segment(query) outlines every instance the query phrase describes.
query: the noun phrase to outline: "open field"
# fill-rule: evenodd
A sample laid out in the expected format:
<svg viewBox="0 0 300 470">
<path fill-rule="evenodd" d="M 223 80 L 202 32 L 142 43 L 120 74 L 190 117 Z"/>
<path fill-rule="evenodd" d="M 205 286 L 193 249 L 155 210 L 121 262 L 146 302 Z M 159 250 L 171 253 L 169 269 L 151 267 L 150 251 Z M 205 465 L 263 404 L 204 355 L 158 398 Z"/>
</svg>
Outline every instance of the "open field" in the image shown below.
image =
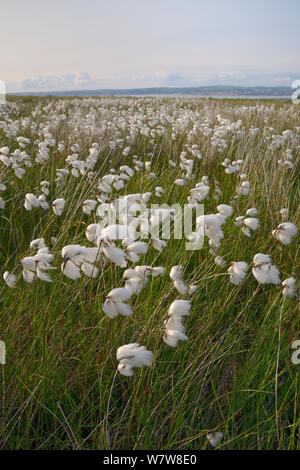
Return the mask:
<svg viewBox="0 0 300 470">
<path fill-rule="evenodd" d="M 283 289 L 281 282 L 288 278 L 299 278 L 299 234 L 272 233 L 283 221 L 299 226 L 299 179 L 300 133 L 299 106 L 288 102 L 199 99 L 117 98 L 104 97 L 90 98 L 10 97 L 7 105 L 0 107 L 0 247 L 1 265 L 0 304 L 0 338 L 3 342 L 0 388 L 0 449 L 212 449 L 207 437 L 208 433 L 222 433 L 218 449 L 300 449 L 299 378 L 300 364 L 292 360 L 294 342 L 300 339 L 300 320 L 295 286 Z M 152 204 L 203 206 L 205 215 L 217 215 L 193 225 L 193 232 L 204 236 L 203 248 L 186 251 L 186 239 L 165 239 L 165 243 L 144 238 L 142 246 L 104 236 L 105 208 L 117 207 L 117 224 L 141 227 L 141 220 L 133 209 L 150 208 Z M 118 372 L 117 348 L 130 343 L 138 343 L 154 354 L 151 365 L 132 369 L 123 359 L 128 376 Z M 172 348 L 168 343 L 168 324 L 168 308 L 177 298 L 191 302 L 190 314 L 178 327 L 188 337 Z M 126 288 L 131 298 L 107 304 L 107 297 L 112 288 Z M 142 277 L 135 275 L 126 280 L 123 276 L 125 269 L 148 265 Z M 183 265 L 182 281 L 176 283 L 169 276 L 171 267 Z M 124 214 L 118 205 L 129 195 L 129 214 Z M 254 256 L 260 252 L 272 258 L 252 265 Z M 264 284 L 256 273 L 265 266 L 269 268 Z M 153 276 L 150 267 L 165 267 L 163 274 Z M 153 209 L 147 213 L 152 226 L 156 224 Z M 74 256 L 65 248 L 77 244 Z M 116 303 L 122 315 L 114 315 Z M 248 266 L 231 264 L 244 261 Z"/>
</svg>

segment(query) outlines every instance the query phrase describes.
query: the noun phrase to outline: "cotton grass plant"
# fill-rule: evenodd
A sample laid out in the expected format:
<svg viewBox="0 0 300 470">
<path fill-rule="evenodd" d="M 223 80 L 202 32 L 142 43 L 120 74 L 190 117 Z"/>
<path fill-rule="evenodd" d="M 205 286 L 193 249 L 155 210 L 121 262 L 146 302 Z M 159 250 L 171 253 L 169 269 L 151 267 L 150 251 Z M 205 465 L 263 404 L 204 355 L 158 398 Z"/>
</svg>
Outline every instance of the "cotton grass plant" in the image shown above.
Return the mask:
<svg viewBox="0 0 300 470">
<path fill-rule="evenodd" d="M 218 100 L 138 98 L 12 98 L 0 109 L 1 259 L 3 281 L 1 285 L 0 339 L 6 358 L 2 360 L 1 427 L 0 447 L 5 449 L 204 449 L 210 446 L 225 449 L 299 449 L 299 370 L 291 361 L 291 339 L 299 339 L 298 293 L 295 284 L 299 275 L 299 246 L 296 228 L 299 224 L 299 109 L 290 103 Z M 115 240 L 112 228 L 107 228 L 105 205 L 116 208 L 117 225 L 146 228 L 148 222 L 153 228 L 167 211 L 147 211 L 152 203 L 205 205 L 205 214 L 194 223 L 194 234 L 205 236 L 201 250 L 186 251 L 184 239 L 151 237 L 139 241 L 127 231 Z M 135 209 L 146 208 L 146 221 L 138 218 Z M 123 213 L 124 197 L 130 200 L 130 212 Z M 236 217 L 243 217 L 239 226 L 235 224 Z"/>
</svg>

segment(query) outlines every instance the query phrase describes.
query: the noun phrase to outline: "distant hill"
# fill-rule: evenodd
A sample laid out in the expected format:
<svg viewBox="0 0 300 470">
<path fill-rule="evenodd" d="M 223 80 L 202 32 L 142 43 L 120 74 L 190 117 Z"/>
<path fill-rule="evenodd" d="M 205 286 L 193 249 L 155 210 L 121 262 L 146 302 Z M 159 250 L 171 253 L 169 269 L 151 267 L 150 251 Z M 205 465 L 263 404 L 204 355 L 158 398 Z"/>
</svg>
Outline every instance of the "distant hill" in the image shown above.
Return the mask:
<svg viewBox="0 0 300 470">
<path fill-rule="evenodd" d="M 12 94 L 44 96 L 50 95 L 55 96 L 155 96 L 159 95 L 168 96 L 192 96 L 215 97 L 261 97 L 286 98 L 290 97 L 292 93 L 292 89 L 288 87 L 266 87 L 259 86 L 255 87 L 229 86 L 203 86 L 199 87 L 184 87 L 180 88 L 166 87 L 141 88 L 129 89 L 108 89 L 86 90 L 47 91 L 39 92 L 30 92 L 14 93 Z"/>
</svg>

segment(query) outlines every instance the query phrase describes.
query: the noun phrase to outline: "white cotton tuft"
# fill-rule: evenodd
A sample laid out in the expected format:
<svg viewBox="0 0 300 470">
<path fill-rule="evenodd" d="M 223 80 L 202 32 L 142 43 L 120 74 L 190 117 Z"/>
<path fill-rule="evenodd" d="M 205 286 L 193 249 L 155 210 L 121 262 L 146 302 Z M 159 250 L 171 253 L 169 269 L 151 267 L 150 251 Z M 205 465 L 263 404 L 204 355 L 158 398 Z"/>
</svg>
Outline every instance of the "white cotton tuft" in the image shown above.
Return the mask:
<svg viewBox="0 0 300 470">
<path fill-rule="evenodd" d="M 93 200 L 85 200 L 83 203 L 83 211 L 86 215 L 90 215 L 95 209 L 97 205 L 97 201 Z"/>
<path fill-rule="evenodd" d="M 176 279 L 173 283 L 173 284 L 176 289 L 181 295 L 185 295 L 186 294 L 188 290 L 187 286 L 183 280 L 181 279 Z"/>
<path fill-rule="evenodd" d="M 168 315 L 170 316 L 177 317 L 181 317 L 188 316 L 190 313 L 191 305 L 191 301 L 187 300 L 175 300 L 170 306 L 168 311 Z"/>
<path fill-rule="evenodd" d="M 231 216 L 233 212 L 233 208 L 230 206 L 225 204 L 221 204 L 217 206 L 217 209 L 220 214 L 227 218 Z"/>
<path fill-rule="evenodd" d="M 112 224 L 102 229 L 100 234 L 99 237 L 100 239 L 117 240 L 122 240 L 128 238 L 134 240 L 136 239 L 136 235 L 134 227 L 132 225 L 128 225 Z"/>
<path fill-rule="evenodd" d="M 221 226 L 225 223 L 227 217 L 225 217 L 219 213 L 218 214 L 214 214 L 202 215 L 196 218 L 196 227 L 198 234 L 207 236 L 211 242 L 218 243 L 221 241 L 224 236 Z"/>
<path fill-rule="evenodd" d="M 174 330 L 166 329 L 164 333 L 163 339 L 165 343 L 169 346 L 174 348 L 178 346 L 179 341 L 186 341 L 188 338 L 184 333 L 178 330 Z"/>
<path fill-rule="evenodd" d="M 93 265 L 93 264 L 86 261 L 83 261 L 81 265 L 81 271 L 87 276 L 92 278 L 96 278 L 98 274 L 99 271 L 98 268 Z"/>
<path fill-rule="evenodd" d="M 280 277 L 280 273 L 277 267 L 272 264 L 272 261 L 269 255 L 259 253 L 254 256 L 252 266 L 252 272 L 257 281 L 261 284 L 280 284 L 281 282 Z"/>
<path fill-rule="evenodd" d="M 191 295 L 195 293 L 199 288 L 200 287 L 196 284 L 191 284 L 188 288 L 188 294 Z"/>
<path fill-rule="evenodd" d="M 245 181 L 239 186 L 238 186 L 237 190 L 237 194 L 242 195 L 248 195 L 249 193 L 250 185 L 249 181 Z"/>
<path fill-rule="evenodd" d="M 36 271 L 37 277 L 42 280 L 48 282 L 52 283 L 53 282 L 49 275 L 41 269 L 37 268 Z"/>
<path fill-rule="evenodd" d="M 124 288 L 115 288 L 107 295 L 104 303 L 102 307 L 105 314 L 110 318 L 115 318 L 119 314 L 124 316 L 128 316 L 132 314 L 132 307 L 125 302 L 131 297 L 133 293 L 130 289 Z"/>
<path fill-rule="evenodd" d="M 293 277 L 292 277 L 285 279 L 282 283 L 283 288 L 282 293 L 283 297 L 291 297 L 289 298 L 297 297 L 297 290 L 296 279 Z"/>
<path fill-rule="evenodd" d="M 131 295 L 131 293 L 128 289 L 124 288 L 116 288 L 112 290 L 111 290 L 107 296 L 110 300 L 118 301 L 122 302 L 130 299 Z"/>
<path fill-rule="evenodd" d="M 181 279 L 182 277 L 183 266 L 181 265 L 175 265 L 177 266 L 173 266 L 170 271 L 170 277 L 173 281 Z"/>
<path fill-rule="evenodd" d="M 56 215 L 61 216 L 64 210 L 65 206 L 65 199 L 61 198 L 57 198 L 59 199 L 54 200 L 52 204 L 53 211 Z"/>
<path fill-rule="evenodd" d="M 124 364 L 121 360 L 120 363 L 118 365 L 118 370 L 120 374 L 125 376 L 130 377 L 134 375 L 134 371 L 133 368 L 128 365 Z"/>
<path fill-rule="evenodd" d="M 40 204 L 38 199 L 35 195 L 31 193 L 27 193 L 25 196 L 25 199 L 24 206 L 27 211 L 31 211 L 34 207 L 35 208 L 39 207 Z"/>
<path fill-rule="evenodd" d="M 171 316 L 164 322 L 165 324 L 165 329 L 168 330 L 176 330 L 181 332 L 184 333 L 185 329 L 184 325 L 182 323 L 182 318 L 180 317 L 175 317 Z"/>
<path fill-rule="evenodd" d="M 215 433 L 211 433 L 207 434 L 207 439 L 211 446 L 215 448 L 218 447 L 219 444 L 223 437 L 223 433 L 221 432 L 213 432 Z"/>
<path fill-rule="evenodd" d="M 24 270 L 23 268 L 23 277 L 26 282 L 31 283 L 32 283 L 35 277 L 35 272 L 25 268 Z"/>
<path fill-rule="evenodd" d="M 130 370 L 131 369 L 146 366 L 151 366 L 153 359 L 153 352 L 149 351 L 143 346 L 141 346 L 137 343 L 130 344 L 124 345 L 118 348 L 117 352 L 116 357 L 119 362 L 118 370 L 121 374 L 123 369 L 125 369 L 125 373 L 122 375 L 133 375 Z"/>
<path fill-rule="evenodd" d="M 50 264 L 54 256 L 50 253 L 48 248 L 45 245 L 43 248 L 39 248 L 37 252 L 34 256 L 27 256 L 21 260 L 21 265 L 23 269 L 23 277 L 26 282 L 32 283 L 36 276 L 42 280 L 48 282 L 52 282 L 51 277 L 45 272 L 50 269 L 56 269 Z"/>
<path fill-rule="evenodd" d="M 129 316 L 133 313 L 132 308 L 130 305 L 124 302 L 122 302 L 118 301 L 114 303 L 116 303 L 116 307 L 118 311 L 118 313 L 122 315 L 123 316 Z M 131 295 L 131 292 L 130 293 Z"/>
<path fill-rule="evenodd" d="M 137 275 L 136 269 L 130 268 L 128 269 L 126 269 L 123 274 L 123 278 L 128 279 L 136 277 Z"/>
<path fill-rule="evenodd" d="M 127 261 L 125 257 L 125 251 L 117 247 L 109 245 L 104 245 L 103 250 L 103 251 L 107 258 L 111 260 L 114 263 L 121 267 L 127 267 Z"/>
<path fill-rule="evenodd" d="M 182 276 L 183 266 L 179 265 L 180 266 L 173 266 L 171 269 L 170 273 L 170 277 L 173 281 L 174 286 L 181 295 L 185 295 L 187 293 L 188 289 L 186 284 L 183 280 L 181 276 Z"/>
<path fill-rule="evenodd" d="M 259 226 L 259 222 L 257 218 L 249 217 L 251 218 L 246 218 L 243 220 L 243 224 L 247 227 L 254 231 L 256 231 L 257 230 Z"/>
<path fill-rule="evenodd" d="M 230 276 L 230 282 L 234 284 L 235 285 L 240 285 L 246 276 L 246 273 L 248 269 L 248 265 L 246 262 L 240 261 L 242 262 L 231 262 L 229 267 L 228 269 L 228 273 Z"/>
<path fill-rule="evenodd" d="M 72 260 L 67 260 L 61 264 L 61 269 L 64 275 L 73 280 L 79 279 L 81 276 L 80 268 L 75 264 L 74 264 Z"/>
<path fill-rule="evenodd" d="M 97 223 L 93 224 L 90 224 L 87 228 L 85 234 L 86 234 L 86 238 L 93 243 L 96 243 L 97 239 L 100 234 L 103 227 L 99 224 L 95 224 Z"/>
<path fill-rule="evenodd" d="M 160 266 L 156 267 L 150 267 L 150 273 L 152 277 L 156 277 L 164 274 L 166 269 L 163 267 Z"/>
<path fill-rule="evenodd" d="M 282 208 L 279 212 L 281 215 L 283 222 L 284 222 L 288 221 L 289 215 L 289 209 L 287 208 Z"/>
<path fill-rule="evenodd" d="M 158 239 L 151 239 L 151 243 L 156 250 L 161 252 L 166 246 L 167 245 L 166 241 Z"/>
<path fill-rule="evenodd" d="M 243 222 L 245 218 L 244 216 L 239 216 L 235 218 L 235 225 L 240 226 L 244 225 L 243 224 Z"/>
<path fill-rule="evenodd" d="M 93 265 L 98 259 L 100 255 L 100 251 L 98 247 L 87 247 L 79 245 L 68 245 L 62 248 L 62 252 L 63 262 L 61 266 L 61 269 L 65 275 L 71 279 L 75 280 L 81 277 L 81 273 L 80 270 L 89 277 L 95 278 L 98 274 L 98 268 Z"/>
<path fill-rule="evenodd" d="M 125 254 L 127 258 L 133 262 L 139 262 L 141 254 L 146 254 L 148 250 L 148 244 L 144 242 L 134 242 L 130 239 L 125 239 L 122 243 L 125 248 Z"/>
<path fill-rule="evenodd" d="M 11 288 L 13 288 L 17 280 L 17 276 L 12 273 L 10 273 L 7 271 L 5 271 L 3 275 L 3 278 L 7 285 Z"/>
<path fill-rule="evenodd" d="M 86 248 L 80 245 L 67 245 L 63 247 L 61 253 L 62 257 L 64 260 L 68 260 L 73 258 L 73 262 L 74 262 L 84 253 L 85 249 Z M 80 262 L 80 257 L 79 260 Z"/>
<path fill-rule="evenodd" d="M 45 242 L 44 238 L 39 238 L 32 240 L 30 244 L 30 249 L 36 248 L 40 249 L 42 248 L 46 248 Z"/>
<path fill-rule="evenodd" d="M 100 251 L 98 247 L 83 247 L 85 248 L 81 256 L 83 262 L 94 263 L 99 259 L 100 255 Z"/>
<path fill-rule="evenodd" d="M 244 227 L 243 226 L 242 231 L 244 234 L 245 235 L 249 238 L 251 237 L 251 232 L 249 228 L 248 227 Z"/>
<path fill-rule="evenodd" d="M 188 339 L 185 333 L 185 328 L 183 324 L 184 317 L 188 316 L 190 313 L 191 305 L 191 301 L 181 300 L 175 300 L 170 306 L 168 310 L 168 317 L 165 323 L 165 329 L 163 339 L 166 344 L 173 348 L 177 347 L 179 341 L 184 341 Z M 174 282 L 178 282 L 177 278 Z"/>
<path fill-rule="evenodd" d="M 34 271 L 36 267 L 36 263 L 33 257 L 27 256 L 29 257 L 26 257 L 21 260 L 21 264 L 24 270 L 25 269 L 29 269 Z"/>
<path fill-rule="evenodd" d="M 184 179 L 178 178 L 180 179 L 176 179 L 174 182 L 175 185 L 180 186 L 181 186 L 181 187 L 186 185 L 186 180 Z"/>
<path fill-rule="evenodd" d="M 246 215 L 246 216 L 251 217 L 256 217 L 258 214 L 258 210 L 255 208 L 251 208 L 247 210 Z"/>
<path fill-rule="evenodd" d="M 221 267 L 225 267 L 227 263 L 226 262 L 222 256 L 216 256 L 214 259 L 215 264 Z"/>
<path fill-rule="evenodd" d="M 102 306 L 102 309 L 105 314 L 110 318 L 112 319 L 118 316 L 119 312 L 116 305 L 116 302 L 113 301 L 109 299 L 106 299 Z"/>
<path fill-rule="evenodd" d="M 289 244 L 292 240 L 293 237 L 297 234 L 298 230 L 297 226 L 294 224 L 290 222 L 284 222 L 277 227 L 277 229 L 272 232 L 273 236 L 279 241 L 285 245 Z"/>
<path fill-rule="evenodd" d="M 265 263 L 271 263 L 272 261 L 270 256 L 269 255 L 261 254 L 263 253 L 259 253 L 255 255 L 253 259 L 253 262 L 256 266 L 256 264 Z"/>
<path fill-rule="evenodd" d="M 46 199 L 45 195 L 40 195 L 38 198 L 39 203 L 40 207 L 42 207 L 43 210 L 48 210 L 49 208 L 49 204 Z"/>
<path fill-rule="evenodd" d="M 142 290 L 144 286 L 148 281 L 146 277 L 145 280 L 144 280 L 139 277 L 133 277 L 131 278 L 126 280 L 125 284 L 125 288 L 131 291 L 132 294 L 139 294 Z"/>
</svg>

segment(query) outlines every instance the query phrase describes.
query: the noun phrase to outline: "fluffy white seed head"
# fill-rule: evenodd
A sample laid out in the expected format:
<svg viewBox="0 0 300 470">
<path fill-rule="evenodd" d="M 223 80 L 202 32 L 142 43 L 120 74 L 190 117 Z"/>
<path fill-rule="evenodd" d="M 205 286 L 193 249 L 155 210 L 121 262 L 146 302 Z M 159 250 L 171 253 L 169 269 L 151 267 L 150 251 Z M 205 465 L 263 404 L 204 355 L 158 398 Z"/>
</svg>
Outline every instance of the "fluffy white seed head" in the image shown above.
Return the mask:
<svg viewBox="0 0 300 470">
<path fill-rule="evenodd" d="M 283 244 L 285 245 L 289 244 L 292 240 L 293 237 L 297 234 L 298 230 L 297 226 L 294 224 L 290 222 L 285 222 L 281 224 L 280 224 L 272 233 L 275 238 Z"/>
<path fill-rule="evenodd" d="M 126 259 L 124 250 L 121 249 L 117 247 L 109 245 L 104 245 L 103 250 L 103 251 L 107 258 L 111 260 L 114 263 L 121 267 L 127 267 L 127 261 Z"/>
<path fill-rule="evenodd" d="M 281 282 L 280 277 L 280 273 L 276 266 L 273 265 L 270 257 L 271 256 L 259 253 L 254 256 L 252 266 L 252 272 L 257 281 L 261 284 L 280 284 Z"/>
<path fill-rule="evenodd" d="M 116 288 L 112 290 L 111 290 L 107 296 L 106 298 L 109 298 L 110 300 L 119 301 L 121 302 L 129 300 L 132 294 L 130 293 L 132 292 L 125 288 Z"/>
<path fill-rule="evenodd" d="M 185 282 L 181 279 L 177 279 L 175 280 L 174 280 L 173 284 L 176 289 L 181 295 L 185 295 L 187 293 L 188 289 L 188 288 Z"/>
<path fill-rule="evenodd" d="M 62 198 L 57 198 L 59 199 L 54 200 L 52 204 L 53 211 L 56 215 L 61 216 L 64 210 L 66 201 Z"/>
<path fill-rule="evenodd" d="M 221 432 L 213 432 L 215 433 L 211 433 L 207 434 L 207 439 L 211 446 L 215 448 L 219 446 L 219 444 L 223 437 L 223 433 Z"/>
<path fill-rule="evenodd" d="M 179 299 L 181 300 L 175 300 L 170 306 L 168 311 L 168 315 L 170 316 L 177 317 L 181 317 L 188 316 L 190 313 L 191 305 L 191 301 L 187 300 L 183 300 Z"/>
<path fill-rule="evenodd" d="M 227 263 L 226 262 L 222 256 L 216 256 L 214 259 L 215 264 L 221 267 L 225 267 Z"/>
<path fill-rule="evenodd" d="M 180 340 L 181 341 L 186 341 L 188 338 L 184 333 L 178 330 L 174 330 L 166 329 L 164 333 L 163 339 L 166 344 L 171 347 L 176 348 Z"/>
<path fill-rule="evenodd" d="M 256 217 L 258 214 L 258 210 L 255 208 L 251 208 L 247 210 L 246 215 L 246 216 L 251 217 Z"/>
<path fill-rule="evenodd" d="M 254 231 L 256 231 L 257 230 L 259 226 L 259 222 L 257 218 L 249 217 L 251 218 L 246 218 L 243 220 L 243 224 L 247 227 Z"/>
<path fill-rule="evenodd" d="M 173 266 L 170 271 L 170 277 L 173 281 L 178 280 L 180 280 L 182 277 L 183 266 L 181 265 L 175 265 L 177 266 Z"/>
<path fill-rule="evenodd" d="M 17 280 L 17 276 L 12 273 L 10 273 L 7 271 L 5 271 L 3 275 L 3 278 L 7 285 L 11 288 L 13 288 Z"/>
<path fill-rule="evenodd" d="M 116 356 L 117 360 L 122 364 L 124 364 L 130 368 L 134 368 L 146 366 L 151 366 L 153 359 L 153 353 L 145 348 L 145 346 L 141 346 L 137 343 L 132 343 L 130 344 L 124 345 L 118 348 Z"/>
<path fill-rule="evenodd" d="M 285 279 L 282 283 L 283 288 L 282 293 L 283 297 L 289 297 L 294 298 L 292 297 L 297 297 L 297 290 L 296 279 L 293 277 L 292 277 Z"/>
<path fill-rule="evenodd" d="M 242 262 L 231 262 L 229 267 L 228 269 L 228 273 L 230 276 L 230 282 L 235 285 L 240 285 L 246 276 L 246 275 L 248 269 L 248 265 L 246 262 L 240 261 Z"/>
<path fill-rule="evenodd" d="M 230 206 L 225 204 L 221 204 L 217 206 L 217 209 L 220 214 L 226 217 L 226 218 L 231 216 L 233 212 L 233 208 Z"/>
</svg>

